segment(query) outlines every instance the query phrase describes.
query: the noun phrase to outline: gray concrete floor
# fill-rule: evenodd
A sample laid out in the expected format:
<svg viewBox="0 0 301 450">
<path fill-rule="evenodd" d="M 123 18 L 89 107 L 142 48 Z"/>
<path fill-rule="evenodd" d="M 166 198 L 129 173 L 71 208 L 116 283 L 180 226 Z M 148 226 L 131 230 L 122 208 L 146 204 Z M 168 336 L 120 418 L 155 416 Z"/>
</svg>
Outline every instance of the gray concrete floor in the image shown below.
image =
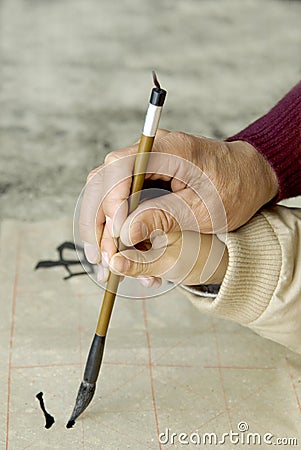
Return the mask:
<svg viewBox="0 0 301 450">
<path fill-rule="evenodd" d="M 278 0 L 219 0 L 214 1 L 178 0 L 149 1 L 127 0 L 115 2 L 108 0 L 39 1 L 31 0 L 1 0 L 0 6 L 0 218 L 38 220 L 72 214 L 76 200 L 89 170 L 102 162 L 104 155 L 110 150 L 129 144 L 139 136 L 151 84 L 151 69 L 156 68 L 162 84 L 170 91 L 161 125 L 167 128 L 222 138 L 234 133 L 263 113 L 300 78 L 300 26 L 301 2 Z"/>
</svg>

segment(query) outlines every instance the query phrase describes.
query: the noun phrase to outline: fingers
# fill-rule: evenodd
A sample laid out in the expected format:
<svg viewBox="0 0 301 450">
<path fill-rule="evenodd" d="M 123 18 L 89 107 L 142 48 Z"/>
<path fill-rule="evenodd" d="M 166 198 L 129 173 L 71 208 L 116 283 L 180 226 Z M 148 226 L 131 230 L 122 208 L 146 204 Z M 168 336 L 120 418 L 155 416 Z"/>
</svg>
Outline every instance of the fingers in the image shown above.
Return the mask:
<svg viewBox="0 0 301 450">
<path fill-rule="evenodd" d="M 142 284 L 148 287 L 152 285 L 158 286 L 157 280 L 162 277 L 172 281 L 178 281 L 178 278 L 181 277 L 181 264 L 175 271 L 174 269 L 180 257 L 182 249 L 182 240 L 181 233 L 171 233 L 162 240 L 162 235 L 154 239 L 152 248 L 147 251 L 140 251 L 136 249 L 130 249 L 114 255 L 110 262 L 110 270 L 115 273 L 133 277 L 137 277 Z"/>
<path fill-rule="evenodd" d="M 170 233 L 168 236 L 160 232 L 154 234 L 154 238 L 152 240 L 152 246 L 147 251 L 143 251 L 136 249 L 130 249 L 114 254 L 109 264 L 110 270 L 114 273 L 136 277 L 137 277 L 144 286 L 149 287 L 154 284 L 158 285 L 159 279 L 173 266 L 181 251 L 182 243 L 181 233 Z"/>
<path fill-rule="evenodd" d="M 128 207 L 127 200 L 130 194 L 132 182 L 132 177 L 136 154 L 139 146 L 138 143 L 131 146 L 108 154 L 105 160 L 104 181 L 104 188 L 105 194 L 102 207 L 104 214 L 113 220 L 113 234 L 116 238 L 119 236 L 121 227 L 127 217 L 128 211 Z M 164 137 L 170 133 L 166 130 L 159 130 L 157 134 L 156 140 Z"/>
<path fill-rule="evenodd" d="M 123 243 L 127 246 L 131 246 L 146 239 L 151 239 L 152 233 L 157 230 L 161 230 L 165 233 L 169 233 L 182 230 L 188 230 L 198 231 L 198 223 L 196 218 L 193 213 L 191 205 L 193 200 L 193 192 L 185 188 L 184 190 L 177 193 L 171 193 L 152 200 L 147 200 L 140 204 L 136 210 L 128 216 L 123 225 L 120 232 L 120 237 Z"/>
<path fill-rule="evenodd" d="M 109 153 L 106 155 L 104 163 L 107 165 L 108 164 L 116 161 L 128 156 L 136 155 L 138 148 L 140 139 L 132 145 Z M 163 129 L 158 129 L 157 133 L 156 134 L 155 143 L 159 142 L 160 140 L 170 134 L 171 132 L 167 130 Z"/>
<path fill-rule="evenodd" d="M 104 164 L 107 165 L 118 160 L 128 156 L 134 155 L 137 153 L 139 141 L 132 145 L 115 151 L 113 151 L 107 154 L 104 161 Z"/>
<path fill-rule="evenodd" d="M 147 288 L 153 287 L 156 288 L 160 287 L 162 283 L 162 279 L 159 277 L 148 276 L 138 275 L 137 278 L 141 285 Z"/>
<path fill-rule="evenodd" d="M 131 187 L 133 169 L 135 158 L 138 148 L 138 143 L 117 151 L 109 153 L 105 159 L 105 164 L 95 169 L 89 174 L 83 197 L 82 202 L 79 220 L 79 229 L 81 238 L 84 243 L 85 253 L 89 262 L 94 263 L 99 263 L 101 259 L 99 248 L 100 239 L 103 232 L 106 216 L 113 220 L 112 235 L 119 236 L 121 227 L 127 217 L 128 211 L 127 200 L 129 196 Z M 166 137 L 170 133 L 166 130 L 158 130 L 156 141 Z"/>
<path fill-rule="evenodd" d="M 118 212 L 117 216 L 118 220 L 115 221 L 116 227 L 124 221 L 127 215 L 127 204 L 126 200 L 130 191 L 132 170 L 134 161 L 134 156 L 137 151 L 137 145 L 125 148 L 120 152 L 112 152 L 106 158 L 106 164 L 100 166 L 89 173 L 83 196 L 82 201 L 79 219 L 79 228 L 80 236 L 84 244 L 84 248 L 86 257 L 91 264 L 99 263 L 101 259 L 99 248 L 101 237 L 106 219 L 106 215 L 111 218 Z M 122 158 L 122 163 L 117 163 L 120 158 Z"/>
<path fill-rule="evenodd" d="M 102 283 L 107 281 L 109 274 L 109 269 L 112 270 L 112 260 L 114 260 L 114 255 L 116 256 L 117 249 L 106 225 L 103 235 L 101 243 L 101 247 L 102 263 L 98 265 L 97 277 L 97 281 Z M 138 280 L 143 286 L 148 288 L 153 287 L 159 287 L 163 281 L 159 277 L 149 276 L 141 273 L 137 273 L 136 276 Z M 133 253 L 133 257 L 136 253 L 144 253 L 138 250 L 128 250 Z M 121 274 L 123 271 L 117 268 L 113 273 Z M 121 263 L 117 260 L 117 265 Z"/>
<path fill-rule="evenodd" d="M 101 166 L 89 174 L 86 185 L 81 206 L 79 221 L 79 228 L 80 236 L 84 244 L 84 248 L 87 259 L 91 263 L 97 263 L 100 259 L 100 255 L 98 247 L 99 241 L 102 233 L 105 220 L 104 214 L 102 208 L 100 207 L 101 203 L 103 179 L 101 172 Z"/>
<path fill-rule="evenodd" d="M 103 188 L 103 192 L 104 196 L 102 206 L 104 215 L 111 218 L 113 222 L 113 232 L 114 236 L 119 236 L 119 231 L 121 226 L 128 214 L 128 207 L 127 200 L 130 194 L 132 179 L 132 175 L 135 159 L 135 155 L 137 151 L 137 145 L 123 150 L 118 153 L 113 152 L 106 157 L 103 177 L 104 181 Z"/>
<path fill-rule="evenodd" d="M 100 244 L 100 248 L 102 259 L 103 264 L 107 267 L 109 262 L 112 257 L 116 252 L 117 251 L 116 242 L 114 238 L 112 238 L 111 229 L 112 225 L 111 224 L 111 219 L 107 217 L 107 221 L 104 230 Z"/>
<path fill-rule="evenodd" d="M 112 258 L 110 262 L 110 269 L 113 273 L 122 274 L 127 276 L 138 277 L 147 280 L 147 276 L 159 277 L 164 272 L 164 268 L 165 260 L 160 258 L 164 252 L 158 249 L 152 249 L 146 252 L 142 252 L 138 250 L 132 249 L 115 254 Z"/>
<path fill-rule="evenodd" d="M 161 235 L 156 244 L 156 238 L 153 243 L 153 247 L 148 251 L 143 252 L 136 249 L 126 250 L 113 256 L 110 262 L 110 270 L 114 273 L 140 278 L 159 277 L 173 282 L 189 285 L 209 283 L 220 283 L 225 275 L 228 262 L 228 257 L 225 245 L 216 236 L 210 235 L 202 235 L 199 233 L 187 231 L 183 233 L 171 233 L 165 236 L 165 244 L 163 243 Z"/>
</svg>

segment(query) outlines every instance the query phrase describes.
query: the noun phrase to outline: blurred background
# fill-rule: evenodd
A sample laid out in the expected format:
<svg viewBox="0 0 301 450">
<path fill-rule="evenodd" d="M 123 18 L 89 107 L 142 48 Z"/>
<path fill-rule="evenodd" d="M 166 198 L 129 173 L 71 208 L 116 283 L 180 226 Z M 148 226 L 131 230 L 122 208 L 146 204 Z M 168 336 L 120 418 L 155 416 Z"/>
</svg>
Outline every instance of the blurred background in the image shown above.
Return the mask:
<svg viewBox="0 0 301 450">
<path fill-rule="evenodd" d="M 301 2 L 285 0 L 122 0 L 0 0 L 0 219 L 13 218 L 28 220 L 40 220 L 73 214 L 76 201 L 90 170 L 101 163 L 107 152 L 130 144 L 139 137 L 152 84 L 151 70 L 156 69 L 161 85 L 169 91 L 161 127 L 224 139 L 233 134 L 264 113 L 300 79 L 301 67 Z"/>
</svg>

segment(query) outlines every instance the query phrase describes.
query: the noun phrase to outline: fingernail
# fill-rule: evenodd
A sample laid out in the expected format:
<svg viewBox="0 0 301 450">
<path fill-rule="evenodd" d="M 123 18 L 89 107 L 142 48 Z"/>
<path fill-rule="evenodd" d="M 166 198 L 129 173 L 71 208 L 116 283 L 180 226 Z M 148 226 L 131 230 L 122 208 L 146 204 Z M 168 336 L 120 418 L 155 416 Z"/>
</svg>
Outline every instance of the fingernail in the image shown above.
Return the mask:
<svg viewBox="0 0 301 450">
<path fill-rule="evenodd" d="M 96 264 L 98 261 L 99 263 L 100 256 L 99 252 L 98 247 L 94 245 L 87 242 L 84 242 L 84 249 L 85 255 L 87 259 L 91 264 Z"/>
<path fill-rule="evenodd" d="M 120 236 L 120 234 L 122 226 L 128 215 L 128 204 L 127 200 L 121 204 L 117 210 L 114 215 L 113 228 L 113 235 L 115 238 Z"/>
<path fill-rule="evenodd" d="M 114 237 L 113 232 L 113 222 L 111 218 L 110 217 L 106 215 L 105 217 L 106 219 L 106 225 L 111 236 Z"/>
<path fill-rule="evenodd" d="M 109 257 L 108 253 L 104 251 L 103 253 L 102 251 L 102 263 L 103 267 L 104 267 L 108 268 L 109 266 Z"/>
<path fill-rule="evenodd" d="M 148 229 L 147 225 L 143 222 L 135 222 L 130 228 L 130 239 L 134 244 L 142 241 L 146 239 L 148 235 Z"/>
<path fill-rule="evenodd" d="M 98 265 L 97 274 L 97 281 L 100 282 L 103 280 L 104 276 L 104 270 L 102 265 L 100 264 Z"/>
<path fill-rule="evenodd" d="M 122 274 L 127 272 L 129 270 L 130 266 L 130 261 L 123 257 L 118 255 L 114 258 L 113 258 L 111 267 L 114 271 Z"/>
<path fill-rule="evenodd" d="M 147 288 L 151 287 L 154 281 L 152 277 L 148 277 L 140 275 L 136 277 L 138 278 L 137 279 L 141 285 Z"/>
<path fill-rule="evenodd" d="M 109 271 L 106 267 L 105 269 L 102 264 L 100 264 L 98 265 L 97 276 L 97 280 L 98 282 L 102 282 L 106 281 L 108 277 Z"/>
<path fill-rule="evenodd" d="M 159 288 L 162 284 L 162 279 L 160 278 L 155 278 L 154 282 L 152 287 L 157 288 Z"/>
</svg>

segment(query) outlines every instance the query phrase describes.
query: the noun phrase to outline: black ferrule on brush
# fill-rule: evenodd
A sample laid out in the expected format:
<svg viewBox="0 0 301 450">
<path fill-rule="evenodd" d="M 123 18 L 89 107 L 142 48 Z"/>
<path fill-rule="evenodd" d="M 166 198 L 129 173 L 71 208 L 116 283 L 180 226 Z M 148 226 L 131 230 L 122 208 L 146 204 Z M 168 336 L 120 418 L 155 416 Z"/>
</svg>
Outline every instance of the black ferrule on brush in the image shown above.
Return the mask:
<svg viewBox="0 0 301 450">
<path fill-rule="evenodd" d="M 159 107 L 163 106 L 166 96 L 167 92 L 166 90 L 156 87 L 155 86 L 152 90 L 149 103 Z"/>
<path fill-rule="evenodd" d="M 98 376 L 103 355 L 104 351 L 105 341 L 105 336 L 99 336 L 95 334 L 90 350 L 87 360 L 86 366 L 84 374 L 84 381 L 92 384 L 96 382 Z"/>
</svg>

